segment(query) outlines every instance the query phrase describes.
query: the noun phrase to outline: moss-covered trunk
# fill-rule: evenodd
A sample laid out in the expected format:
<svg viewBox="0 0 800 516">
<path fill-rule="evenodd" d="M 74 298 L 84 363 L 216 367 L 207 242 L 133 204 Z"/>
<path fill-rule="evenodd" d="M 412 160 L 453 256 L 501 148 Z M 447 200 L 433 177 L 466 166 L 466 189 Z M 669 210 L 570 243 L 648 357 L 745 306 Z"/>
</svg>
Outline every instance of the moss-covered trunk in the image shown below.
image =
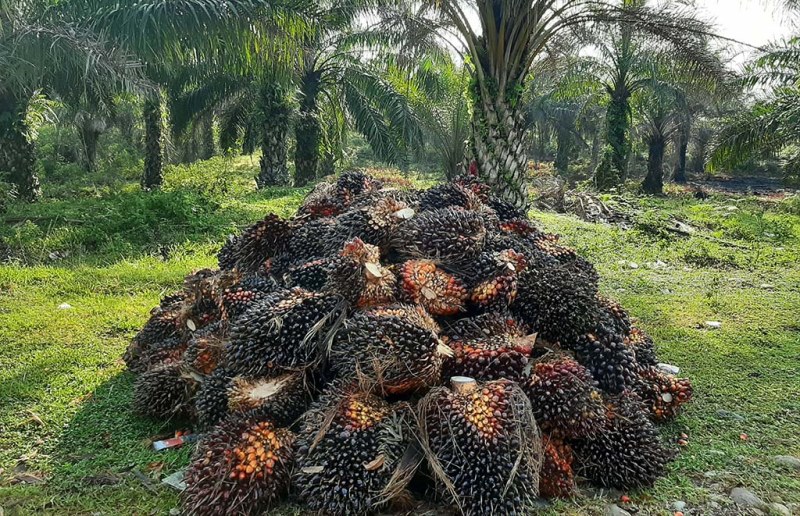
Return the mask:
<svg viewBox="0 0 800 516">
<path fill-rule="evenodd" d="M 145 127 L 145 148 L 144 169 L 141 184 L 144 189 L 150 189 L 157 188 L 163 183 L 163 142 L 162 109 L 161 101 L 160 97 L 156 96 L 145 99 L 143 107 L 143 115 Z"/>
<path fill-rule="evenodd" d="M 663 194 L 663 163 L 666 144 L 665 138 L 661 135 L 652 135 L 648 141 L 648 171 L 642 186 L 643 190 L 649 194 Z"/>
<path fill-rule="evenodd" d="M 301 79 L 300 90 L 300 103 L 298 116 L 295 128 L 295 135 L 296 143 L 294 160 L 295 164 L 295 171 L 294 182 L 295 186 L 304 186 L 317 178 L 322 130 L 319 118 L 318 105 L 318 99 L 321 83 L 321 77 L 319 73 L 313 70 L 308 70 Z"/>
<path fill-rule="evenodd" d="M 213 116 L 209 115 L 202 120 L 201 124 L 201 134 L 202 144 L 200 158 L 206 160 L 211 158 L 216 154 L 213 123 Z"/>
<path fill-rule="evenodd" d="M 556 135 L 556 146 L 557 144 L 556 156 L 554 166 L 559 175 L 566 176 L 568 173 L 568 169 L 569 161 L 572 150 L 572 133 L 569 128 L 562 124 L 557 128 Z"/>
<path fill-rule="evenodd" d="M 27 138 L 27 128 L 25 120 L 26 107 L 25 103 L 17 101 L 10 96 L 0 96 L 0 178 L 14 185 L 18 198 L 29 201 L 35 201 L 41 196 L 41 190 L 39 180 L 36 174 L 34 144 Z"/>
<path fill-rule="evenodd" d="M 627 176 L 627 167 L 630 150 L 629 134 L 630 130 L 630 92 L 622 85 L 618 85 L 611 93 L 611 98 L 607 109 L 606 122 L 606 141 L 608 151 L 604 153 L 603 158 L 595 173 L 594 181 L 596 188 L 604 191 L 618 186 L 624 182 Z"/>
<path fill-rule="evenodd" d="M 106 129 L 106 124 L 104 120 L 87 115 L 82 119 L 78 129 L 79 136 L 83 149 L 83 156 L 84 166 L 87 171 L 91 173 L 97 171 L 96 160 L 99 138 Z"/>
<path fill-rule="evenodd" d="M 686 183 L 687 181 L 686 171 L 687 167 L 687 156 L 690 132 L 690 128 L 683 126 L 679 132 L 677 150 L 678 154 L 677 161 L 673 177 L 674 182 L 679 183 Z"/>
<path fill-rule="evenodd" d="M 259 107 L 261 127 L 261 145 L 262 155 L 260 161 L 260 171 L 256 179 L 258 189 L 270 186 L 289 184 L 289 176 L 287 162 L 287 142 L 291 107 L 286 92 L 280 85 L 267 83 L 263 85 L 260 92 Z"/>
</svg>

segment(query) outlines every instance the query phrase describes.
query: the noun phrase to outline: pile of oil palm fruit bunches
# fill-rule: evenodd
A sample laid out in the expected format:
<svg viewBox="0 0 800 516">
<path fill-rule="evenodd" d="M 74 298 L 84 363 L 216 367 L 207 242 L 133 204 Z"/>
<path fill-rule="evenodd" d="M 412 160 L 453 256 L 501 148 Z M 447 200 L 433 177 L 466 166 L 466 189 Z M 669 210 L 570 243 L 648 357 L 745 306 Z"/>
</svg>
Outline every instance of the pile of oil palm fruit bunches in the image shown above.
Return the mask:
<svg viewBox="0 0 800 516">
<path fill-rule="evenodd" d="M 185 476 L 182 504 L 185 514 L 256 514 L 289 500 L 313 513 L 349 515 L 414 510 L 418 503 L 472 515 L 529 513 L 536 499 L 576 496 L 576 480 L 621 489 L 649 486 L 661 475 L 675 450 L 661 439 L 655 424 L 672 419 L 693 393 L 689 382 L 664 373 L 657 365 L 653 342 L 618 304 L 600 295 L 594 267 L 530 220 L 524 212 L 493 196 L 483 182 L 468 175 L 426 190 L 396 190 L 356 170 L 315 188 L 291 219 L 270 214 L 227 241 L 218 253 L 219 269 L 190 273 L 180 291 L 163 299 L 129 347 L 124 359 L 136 378 L 133 407 L 142 415 L 203 432 Z"/>
</svg>

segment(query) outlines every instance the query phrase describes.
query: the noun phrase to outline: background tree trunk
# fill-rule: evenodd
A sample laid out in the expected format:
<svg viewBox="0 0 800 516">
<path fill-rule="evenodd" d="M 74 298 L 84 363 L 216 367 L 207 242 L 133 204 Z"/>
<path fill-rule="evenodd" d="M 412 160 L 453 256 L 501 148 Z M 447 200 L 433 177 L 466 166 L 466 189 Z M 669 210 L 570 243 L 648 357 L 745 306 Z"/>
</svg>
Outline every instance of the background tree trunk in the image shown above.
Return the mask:
<svg viewBox="0 0 800 516">
<path fill-rule="evenodd" d="M 26 105 L 9 97 L 4 96 L 0 98 L 0 179 L 10 182 L 15 186 L 17 197 L 30 202 L 36 201 L 41 195 L 40 183 L 36 173 L 34 145 L 27 139 L 27 127 L 25 121 Z"/>
<path fill-rule="evenodd" d="M 320 89 L 320 74 L 313 70 L 305 73 L 301 81 L 300 90 L 301 96 L 299 114 L 295 129 L 295 135 L 296 143 L 294 160 L 295 164 L 295 171 L 294 182 L 295 186 L 304 186 L 317 178 L 319 163 L 321 136 L 321 128 L 318 110 L 317 99 Z"/>
<path fill-rule="evenodd" d="M 100 136 L 105 132 L 107 126 L 104 120 L 92 116 L 87 114 L 81 121 L 78 131 L 84 154 L 83 158 L 86 171 L 90 173 L 96 172 L 97 168 L 96 163 L 97 150 Z"/>
<path fill-rule="evenodd" d="M 689 124 L 684 124 L 679 131 L 677 151 L 678 154 L 677 161 L 673 177 L 674 182 L 679 183 L 686 183 L 687 181 L 686 173 L 687 165 L 687 155 L 691 128 Z"/>
<path fill-rule="evenodd" d="M 213 116 L 209 115 L 203 119 L 201 130 L 202 146 L 200 155 L 201 159 L 206 160 L 211 158 L 216 154 L 213 125 Z"/>
<path fill-rule="evenodd" d="M 162 109 L 160 96 L 156 96 L 145 100 L 143 108 L 143 115 L 145 127 L 145 148 L 144 171 L 141 183 L 144 189 L 151 189 L 159 187 L 163 181 L 163 146 Z"/>
<path fill-rule="evenodd" d="M 483 98 L 478 92 L 473 112 L 472 148 L 481 178 L 491 186 L 496 195 L 518 207 L 526 208 L 530 205 L 527 187 L 527 157 L 525 149 L 523 116 L 519 109 L 504 98 Z"/>
<path fill-rule="evenodd" d="M 624 182 L 627 176 L 627 166 L 630 149 L 629 139 L 630 119 L 629 115 L 630 111 L 629 103 L 630 93 L 623 87 L 617 87 L 611 95 L 611 100 L 607 109 L 606 124 L 606 138 L 607 144 L 610 148 L 610 152 L 604 153 L 603 160 L 608 162 L 599 165 L 595 174 L 595 186 L 602 191 L 619 186 Z"/>
<path fill-rule="evenodd" d="M 568 169 L 572 146 L 572 134 L 568 127 L 558 127 L 556 134 L 556 146 L 557 144 L 556 156 L 554 164 L 555 169 L 559 175 L 566 176 L 568 175 Z"/>
<path fill-rule="evenodd" d="M 262 130 L 261 143 L 262 155 L 260 161 L 260 172 L 256 179 L 258 188 L 277 185 L 289 185 L 289 176 L 287 164 L 287 141 L 289 125 L 290 105 L 286 93 L 279 85 L 267 84 L 261 88 L 260 109 Z"/>
<path fill-rule="evenodd" d="M 653 135 L 648 142 L 649 149 L 648 156 L 648 172 L 642 185 L 643 190 L 649 194 L 663 194 L 663 163 L 666 144 L 665 138 L 660 135 Z"/>
</svg>

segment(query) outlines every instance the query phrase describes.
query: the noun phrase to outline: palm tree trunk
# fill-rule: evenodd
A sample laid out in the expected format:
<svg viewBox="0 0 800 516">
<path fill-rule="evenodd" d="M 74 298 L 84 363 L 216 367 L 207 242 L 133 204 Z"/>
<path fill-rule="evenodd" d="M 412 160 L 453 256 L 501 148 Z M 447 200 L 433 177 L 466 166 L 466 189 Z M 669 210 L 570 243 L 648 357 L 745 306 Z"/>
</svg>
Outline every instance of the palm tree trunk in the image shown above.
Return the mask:
<svg viewBox="0 0 800 516">
<path fill-rule="evenodd" d="M 35 161 L 34 144 L 27 139 L 27 127 L 25 121 L 25 105 L 8 96 L 1 96 L 0 101 L 0 179 L 6 180 L 15 186 L 18 198 L 32 202 L 38 199 L 41 194 L 40 184 L 35 168 Z"/>
<path fill-rule="evenodd" d="M 642 185 L 644 192 L 651 194 L 663 194 L 663 163 L 666 144 L 665 138 L 660 135 L 654 135 L 650 137 L 648 144 L 649 148 L 648 157 L 648 172 Z"/>
<path fill-rule="evenodd" d="M 145 128 L 145 148 L 144 171 L 141 183 L 143 188 L 148 190 L 159 187 L 162 183 L 163 179 L 162 116 L 161 98 L 157 96 L 145 100 L 143 108 L 143 113 Z"/>
<path fill-rule="evenodd" d="M 296 147 L 295 152 L 295 171 L 294 182 L 295 186 L 303 186 L 316 179 L 319 165 L 321 134 L 321 128 L 318 111 L 317 100 L 321 85 L 319 73 L 313 70 L 305 73 L 301 80 L 300 90 L 301 99 L 298 119 L 295 128 Z"/>
<path fill-rule="evenodd" d="M 601 147 L 600 131 L 596 129 L 593 133 L 592 142 L 590 163 L 589 170 L 589 174 L 593 173 L 596 169 L 598 165 Z"/>
<path fill-rule="evenodd" d="M 557 147 L 556 152 L 556 156 L 554 166 L 556 171 L 559 175 L 566 176 L 568 173 L 568 168 L 571 151 L 572 135 L 568 128 L 559 127 L 556 132 L 556 143 Z"/>
<path fill-rule="evenodd" d="M 526 209 L 529 205 L 529 199 L 526 180 L 527 166 L 527 156 L 525 148 L 523 117 L 518 104 L 510 102 L 501 95 L 494 98 L 486 98 L 477 91 L 473 113 L 472 150 L 480 175 L 492 188 L 496 195 L 518 207 Z"/>
<path fill-rule="evenodd" d="M 212 158 L 215 154 L 215 146 L 213 126 L 213 116 L 210 115 L 203 119 L 201 128 L 202 134 L 201 139 L 202 137 L 201 159 L 206 160 Z"/>
<path fill-rule="evenodd" d="M 106 126 L 105 121 L 87 115 L 82 121 L 78 129 L 79 135 L 84 153 L 84 165 L 87 172 L 92 173 L 96 171 L 96 162 L 97 150 L 100 137 L 105 130 Z"/>
<path fill-rule="evenodd" d="M 256 179 L 258 188 L 263 188 L 268 186 L 285 185 L 289 184 L 289 176 L 287 162 L 287 141 L 289 125 L 290 105 L 286 94 L 281 86 L 274 84 L 266 84 L 261 88 L 260 109 L 262 128 L 261 143 L 262 155 L 260 161 L 260 172 Z"/>
<path fill-rule="evenodd" d="M 617 87 L 613 92 L 607 109 L 606 124 L 606 139 L 611 151 L 604 154 L 603 160 L 595 173 L 595 186 L 601 190 L 605 190 L 616 187 L 623 183 L 627 176 L 627 166 L 630 149 L 629 135 L 630 127 L 630 108 L 629 104 L 630 94 L 624 87 Z"/>
<path fill-rule="evenodd" d="M 674 182 L 679 183 L 686 183 L 687 181 L 686 173 L 687 165 L 687 156 L 689 141 L 691 130 L 691 119 L 688 119 L 682 126 L 679 132 L 679 138 L 677 150 L 678 153 L 678 157 L 673 177 Z"/>
</svg>

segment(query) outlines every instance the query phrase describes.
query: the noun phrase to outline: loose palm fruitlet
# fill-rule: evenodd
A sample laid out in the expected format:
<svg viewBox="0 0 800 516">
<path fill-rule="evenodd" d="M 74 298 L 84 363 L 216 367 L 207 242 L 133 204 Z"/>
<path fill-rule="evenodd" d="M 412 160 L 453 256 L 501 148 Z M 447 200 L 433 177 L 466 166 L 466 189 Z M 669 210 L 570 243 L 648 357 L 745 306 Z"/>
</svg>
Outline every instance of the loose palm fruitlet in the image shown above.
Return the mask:
<svg viewBox="0 0 800 516">
<path fill-rule="evenodd" d="M 258 514 L 268 509 L 288 491 L 292 464 L 294 435 L 289 430 L 275 427 L 270 421 L 244 417 L 223 423 L 203 438 L 199 444 L 185 477 L 186 487 L 182 495 L 182 505 L 186 514 L 199 516 L 246 515 Z"/>
<path fill-rule="evenodd" d="M 135 379 L 132 409 L 161 423 L 205 433 L 187 477 L 184 508 L 188 514 L 259 514 L 271 509 L 290 489 L 310 512 L 345 515 L 417 510 L 416 503 L 446 505 L 464 514 L 529 514 L 535 497 L 568 497 L 574 493 L 574 477 L 580 475 L 602 486 L 629 487 L 647 486 L 660 474 L 671 455 L 659 441 L 655 424 L 671 419 L 692 396 L 691 384 L 660 372 L 653 341 L 618 304 L 600 295 L 595 267 L 515 207 L 497 198 L 477 176 L 464 176 L 425 191 L 388 188 L 362 172 L 347 172 L 331 183 L 318 184 L 293 216 L 268 215 L 225 243 L 218 255 L 220 270 L 201 269 L 188 275 L 176 293 L 164 296 L 123 356 Z M 298 432 L 296 464 L 292 455 L 292 432 Z"/>
<path fill-rule="evenodd" d="M 404 403 L 390 404 L 377 396 L 348 387 L 342 394 L 334 389 L 327 393 L 306 413 L 298 436 L 297 459 L 293 483 L 300 498 L 310 510 L 326 514 L 349 515 L 373 513 L 386 505 L 405 488 L 418 462 L 409 451 L 413 417 L 409 406 Z"/>
<path fill-rule="evenodd" d="M 454 376 L 452 388 L 442 387 L 434 389 L 419 402 L 420 437 L 436 481 L 439 494 L 451 505 L 467 515 L 504 514 L 522 515 L 531 513 L 530 503 L 538 494 L 539 473 L 542 459 L 540 434 L 532 415 L 529 401 L 517 384 L 508 380 L 501 380 L 479 384 L 473 379 Z"/>
</svg>

